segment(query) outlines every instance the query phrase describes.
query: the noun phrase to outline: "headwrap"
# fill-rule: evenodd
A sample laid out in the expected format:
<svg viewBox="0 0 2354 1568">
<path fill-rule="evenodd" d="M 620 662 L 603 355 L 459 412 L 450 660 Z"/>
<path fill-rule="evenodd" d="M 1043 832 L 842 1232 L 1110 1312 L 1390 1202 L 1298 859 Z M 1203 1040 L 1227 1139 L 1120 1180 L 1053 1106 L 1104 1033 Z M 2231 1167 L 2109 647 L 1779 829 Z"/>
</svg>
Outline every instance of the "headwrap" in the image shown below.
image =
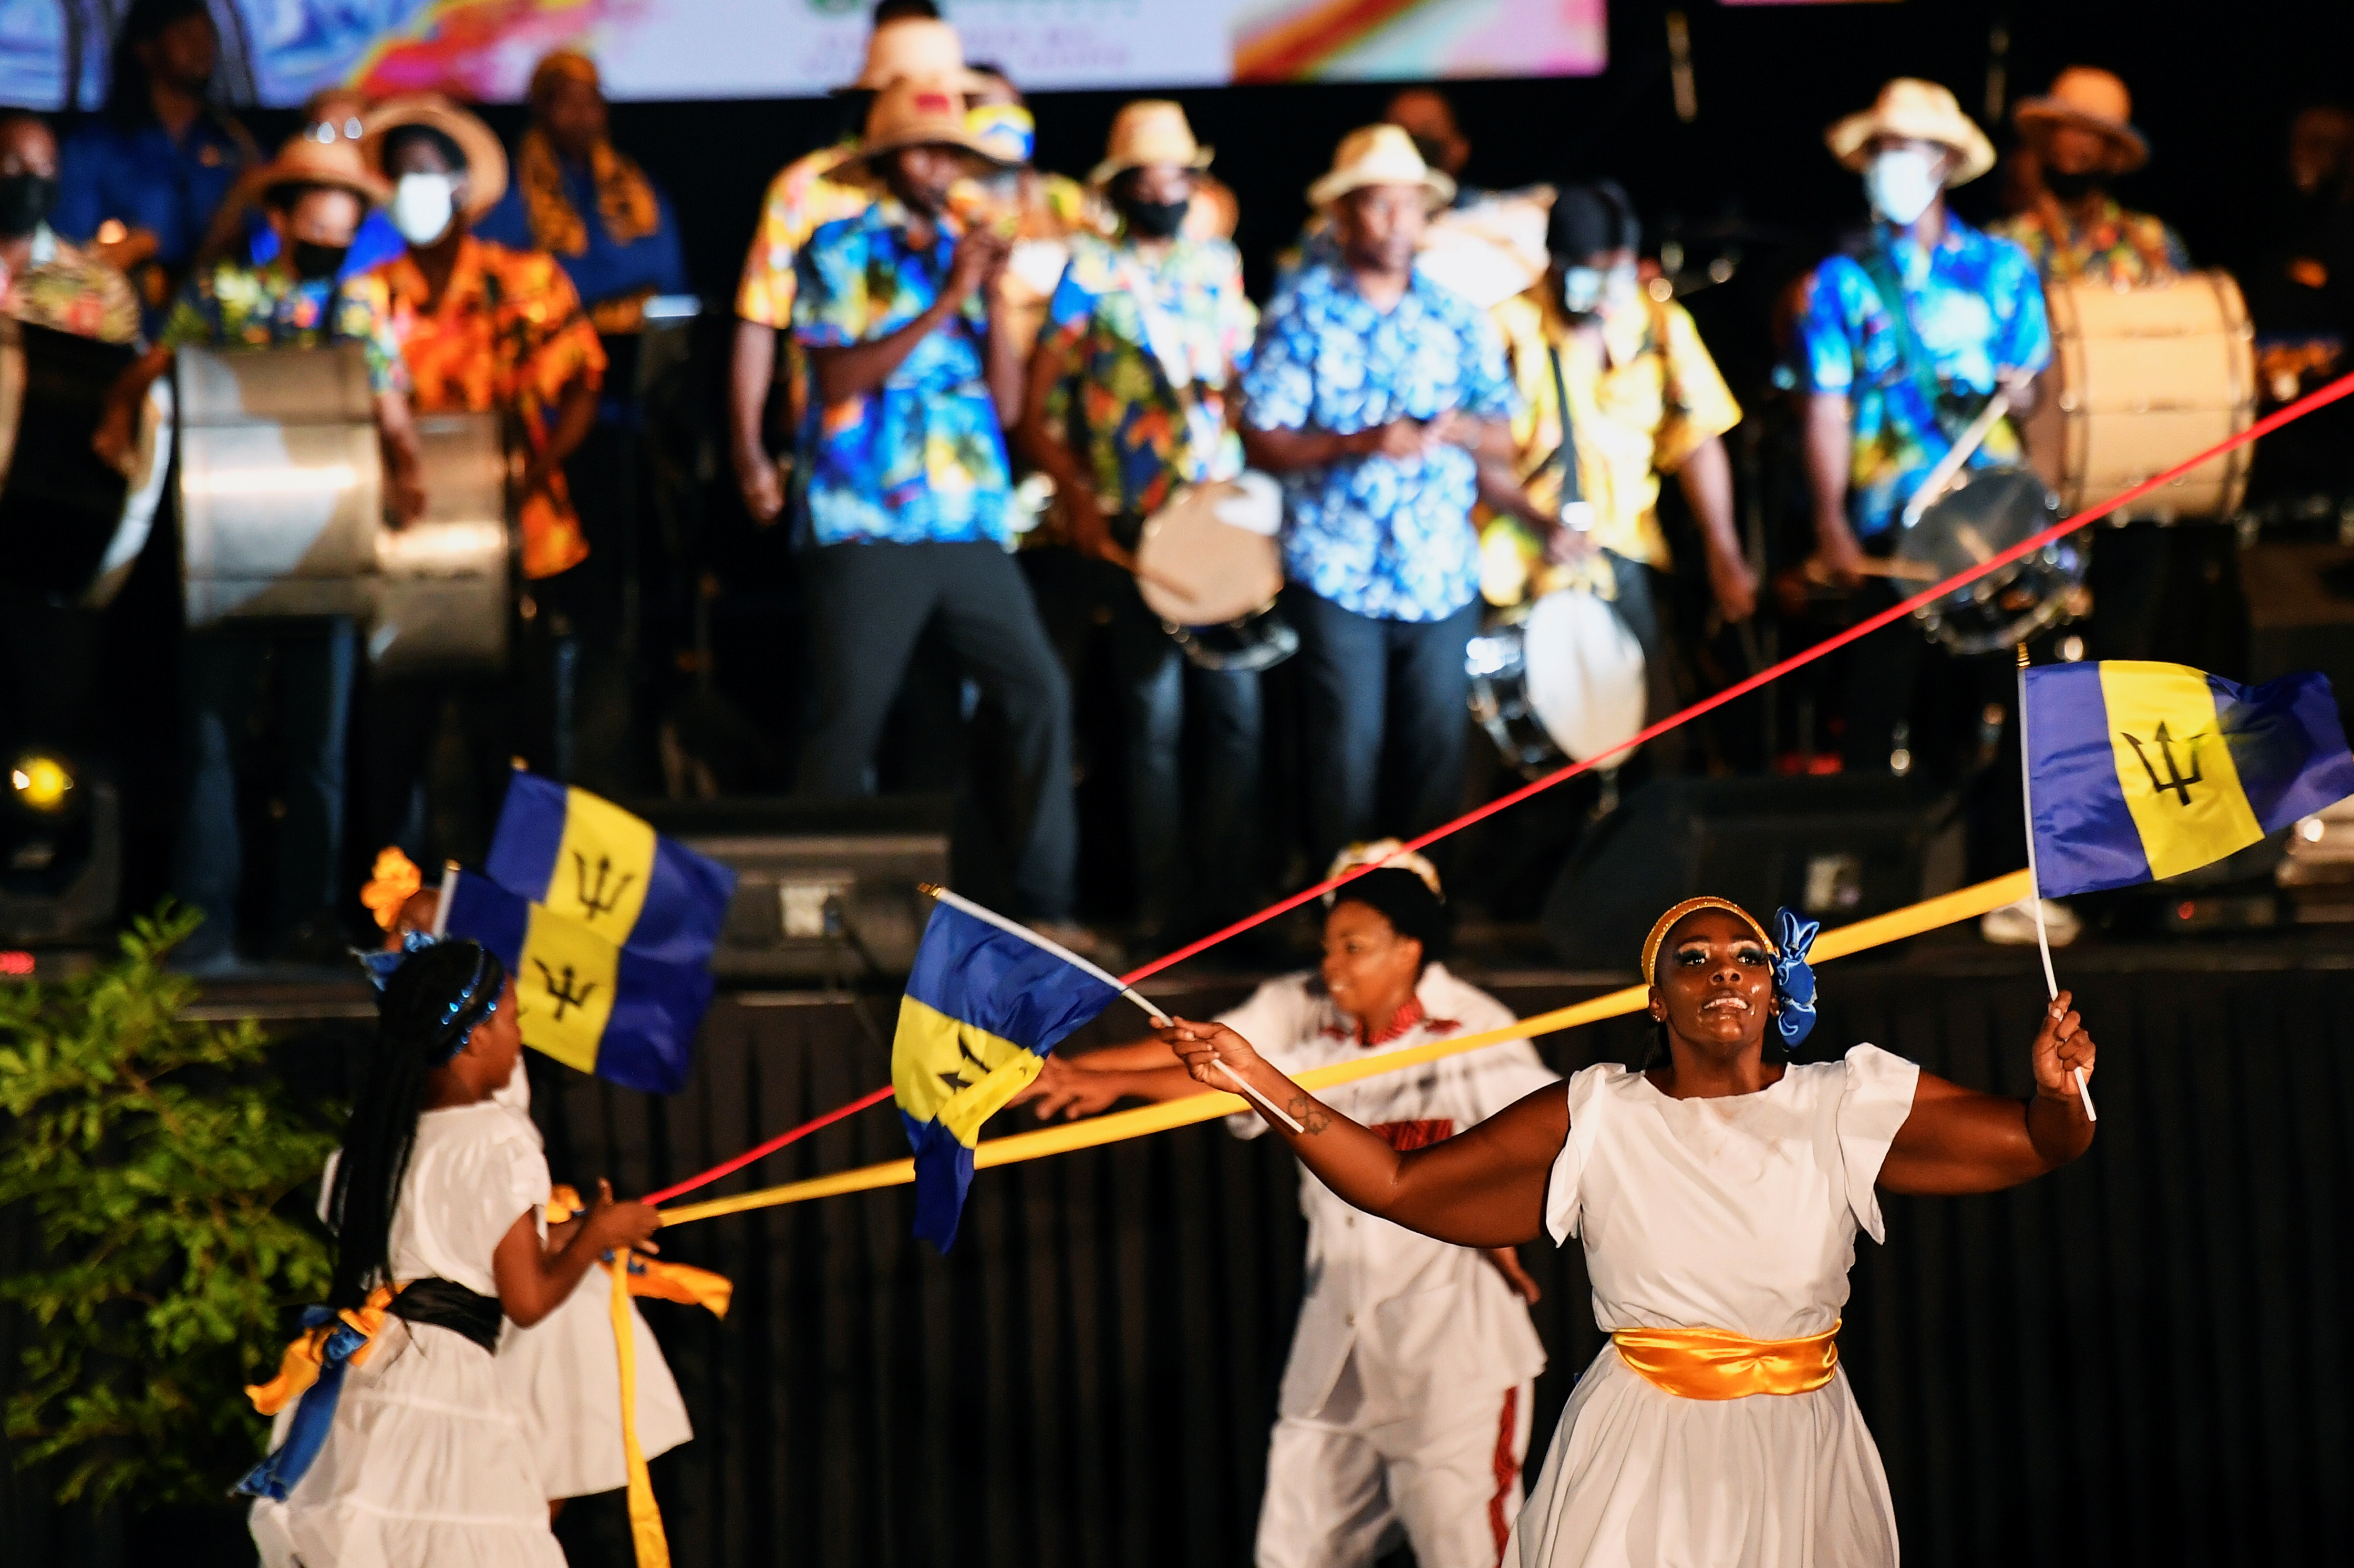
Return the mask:
<svg viewBox="0 0 2354 1568">
<path fill-rule="evenodd" d="M 413 955 L 450 940 L 461 941 L 478 948 L 474 969 L 464 985 L 448 1003 L 438 1024 L 436 1043 L 428 1057 L 429 1065 L 440 1066 L 451 1060 L 475 1027 L 493 1014 L 507 976 L 504 967 L 489 949 L 462 938 L 446 938 L 412 930 L 404 934 L 399 950 L 355 953 L 377 991 L 384 991 L 392 975 Z"/>
<path fill-rule="evenodd" d="M 1746 925 L 1771 954 L 1775 1000 L 1774 1028 L 1784 1048 L 1794 1049 L 1807 1038 L 1816 1022 L 1816 981 L 1808 957 L 1820 923 L 1803 919 L 1787 908 L 1776 909 L 1775 937 L 1769 937 L 1764 926 L 1737 903 L 1720 897 L 1704 895 L 1674 905 L 1655 922 L 1642 947 L 1642 971 L 1646 984 L 1655 984 L 1657 955 L 1667 936 L 1684 917 L 1704 909 L 1717 909 L 1731 914 Z"/>
<path fill-rule="evenodd" d="M 561 161 L 552 140 L 536 124 L 523 133 L 515 162 L 515 174 L 535 247 L 561 256 L 578 257 L 588 250 L 588 232 L 584 219 L 565 191 Z M 638 164 L 600 137 L 589 151 L 590 170 L 603 228 L 615 244 L 625 245 L 657 233 L 663 221 L 659 200 Z M 545 58 L 534 71 L 530 90 L 534 100 L 559 81 L 600 86 L 595 63 L 576 51 L 559 50 Z M 642 299 L 632 298 L 620 313 L 608 309 L 620 302 L 599 302 L 591 306 L 600 331 L 633 330 L 642 319 Z"/>
</svg>

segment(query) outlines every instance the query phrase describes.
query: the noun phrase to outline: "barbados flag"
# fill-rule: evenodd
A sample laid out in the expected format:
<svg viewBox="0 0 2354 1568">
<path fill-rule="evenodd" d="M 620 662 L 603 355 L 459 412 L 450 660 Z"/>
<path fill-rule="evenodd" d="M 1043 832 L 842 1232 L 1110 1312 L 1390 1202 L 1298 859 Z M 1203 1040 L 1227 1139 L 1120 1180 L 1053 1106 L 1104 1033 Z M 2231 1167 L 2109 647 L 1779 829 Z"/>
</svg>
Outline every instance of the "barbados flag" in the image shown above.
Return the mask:
<svg viewBox="0 0 2354 1568">
<path fill-rule="evenodd" d="M 920 944 L 904 996 L 893 1047 L 893 1085 L 914 1153 L 917 1214 L 914 1233 L 944 1252 L 952 1245 L 973 1171 L 973 1149 L 983 1123 L 1038 1075 L 1043 1059 L 1057 1044 L 1097 1016 L 1122 990 L 1112 978 L 1043 938 L 942 890 Z"/>
<path fill-rule="evenodd" d="M 518 770 L 512 777 L 484 868 L 490 879 L 533 903 L 578 922 L 616 945 L 672 962 L 700 964 L 708 962 L 737 883 L 734 871 L 658 834 L 649 823 L 600 797 Z"/>
<path fill-rule="evenodd" d="M 687 1078 L 695 1039 L 714 989 L 707 965 L 677 962 L 620 945 L 579 918 L 524 898 L 483 877 L 452 871 L 444 891 L 446 934 L 474 938 L 500 958 L 514 979 L 523 1043 L 567 1065 L 626 1087 L 663 1094 L 679 1091 Z"/>
<path fill-rule="evenodd" d="M 2177 875 L 2220 860 L 2354 793 L 2354 768 L 2327 678 L 2311 672 L 2287 675 L 2252 689 L 2186 666 L 2149 662 L 2100 662 L 2030 668 L 2021 673 L 2037 884 L 2046 897 L 2116 887 Z"/>
</svg>

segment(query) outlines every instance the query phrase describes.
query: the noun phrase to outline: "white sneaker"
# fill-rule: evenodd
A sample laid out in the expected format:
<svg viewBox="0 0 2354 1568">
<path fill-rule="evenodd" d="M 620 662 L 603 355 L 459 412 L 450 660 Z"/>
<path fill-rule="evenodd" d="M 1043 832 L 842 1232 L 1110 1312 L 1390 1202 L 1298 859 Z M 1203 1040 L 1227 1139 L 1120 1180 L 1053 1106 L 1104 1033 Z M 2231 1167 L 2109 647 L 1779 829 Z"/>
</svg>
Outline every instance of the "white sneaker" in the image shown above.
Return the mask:
<svg viewBox="0 0 2354 1568">
<path fill-rule="evenodd" d="M 2036 913 L 2033 900 L 2022 899 L 1986 913 L 1980 923 L 1981 938 L 1991 944 L 2007 946 L 2034 946 L 2037 942 Z M 2082 922 L 2065 904 L 2048 899 L 2040 901 L 2048 943 L 2054 948 L 2069 947 L 2082 932 Z"/>
</svg>

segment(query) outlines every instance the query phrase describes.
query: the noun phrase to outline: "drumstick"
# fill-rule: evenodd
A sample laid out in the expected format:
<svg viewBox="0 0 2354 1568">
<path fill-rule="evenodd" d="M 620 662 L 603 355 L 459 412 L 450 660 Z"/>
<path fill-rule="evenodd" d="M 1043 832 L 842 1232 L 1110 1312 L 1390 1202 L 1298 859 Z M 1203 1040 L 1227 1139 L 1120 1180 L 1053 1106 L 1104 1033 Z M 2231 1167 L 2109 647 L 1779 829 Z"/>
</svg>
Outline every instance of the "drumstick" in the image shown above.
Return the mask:
<svg viewBox="0 0 2354 1568">
<path fill-rule="evenodd" d="M 1903 506 L 1901 521 L 1903 528 L 1909 530 L 1917 524 L 1922 514 L 1948 487 L 1956 474 L 1989 435 L 1997 422 L 2009 410 L 2009 390 L 1999 388 L 1978 416 L 1933 468 Z"/>
</svg>

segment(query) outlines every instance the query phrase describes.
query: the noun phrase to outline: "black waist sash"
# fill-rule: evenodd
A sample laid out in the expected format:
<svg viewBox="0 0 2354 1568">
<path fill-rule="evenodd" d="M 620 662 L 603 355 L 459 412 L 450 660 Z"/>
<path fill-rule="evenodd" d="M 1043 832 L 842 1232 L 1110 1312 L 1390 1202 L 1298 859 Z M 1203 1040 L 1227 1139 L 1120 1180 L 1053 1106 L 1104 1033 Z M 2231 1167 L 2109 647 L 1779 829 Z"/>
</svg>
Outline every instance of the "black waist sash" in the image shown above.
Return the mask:
<svg viewBox="0 0 2354 1568">
<path fill-rule="evenodd" d="M 439 1327 L 456 1332 L 492 1354 L 496 1351 L 504 1314 L 500 1301 L 440 1277 L 425 1277 L 411 1282 L 392 1298 L 389 1312 L 411 1323 Z"/>
</svg>

